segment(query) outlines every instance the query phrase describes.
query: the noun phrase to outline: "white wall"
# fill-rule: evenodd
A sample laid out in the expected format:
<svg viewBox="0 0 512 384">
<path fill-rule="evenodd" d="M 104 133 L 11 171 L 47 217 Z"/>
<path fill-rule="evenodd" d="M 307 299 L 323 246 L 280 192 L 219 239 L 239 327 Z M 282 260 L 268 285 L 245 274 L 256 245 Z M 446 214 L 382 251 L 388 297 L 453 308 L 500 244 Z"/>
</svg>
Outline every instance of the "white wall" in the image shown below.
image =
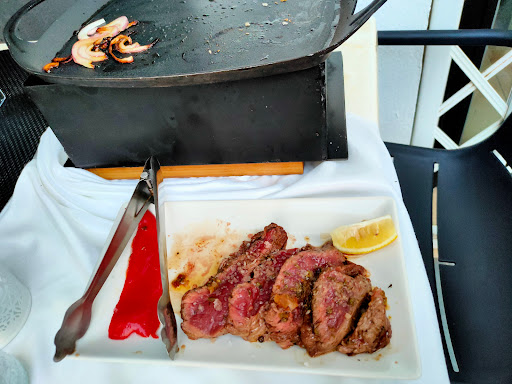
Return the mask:
<svg viewBox="0 0 512 384">
<path fill-rule="evenodd" d="M 379 101 L 380 129 L 383 140 L 393 142 L 410 144 L 422 67 L 423 55 L 423 47 L 417 47 L 379 46 L 378 51 Z M 388 0 L 375 15 L 378 30 L 412 30 L 427 29 L 428 25 L 432 0 Z M 368 4 L 371 0 L 358 0 L 357 11 Z"/>
</svg>

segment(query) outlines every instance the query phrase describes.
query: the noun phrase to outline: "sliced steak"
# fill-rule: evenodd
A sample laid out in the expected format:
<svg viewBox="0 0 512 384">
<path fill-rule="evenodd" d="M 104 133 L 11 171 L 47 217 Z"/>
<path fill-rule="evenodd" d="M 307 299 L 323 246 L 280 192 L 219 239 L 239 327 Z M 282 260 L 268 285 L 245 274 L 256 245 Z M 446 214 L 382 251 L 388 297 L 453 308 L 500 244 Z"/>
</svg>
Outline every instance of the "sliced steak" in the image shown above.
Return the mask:
<svg viewBox="0 0 512 384">
<path fill-rule="evenodd" d="M 294 344 L 300 343 L 300 329 L 302 325 L 304 316 L 305 301 L 308 297 L 316 274 L 323 268 L 330 266 L 341 266 L 346 260 L 345 256 L 333 246 L 331 241 L 320 247 L 311 247 L 291 257 L 284 263 L 273 287 L 270 303 L 264 318 L 269 331 L 269 337 L 284 349 L 288 348 Z"/>
<path fill-rule="evenodd" d="M 370 273 L 362 266 L 354 263 L 347 260 L 343 266 L 339 267 L 339 271 L 342 273 L 352 277 L 356 277 L 357 275 L 361 275 L 365 277 L 369 277 Z"/>
<path fill-rule="evenodd" d="M 252 274 L 253 278 L 248 282 L 237 285 L 232 292 L 229 302 L 229 307 L 228 322 L 226 328 L 228 332 L 234 335 L 240 336 L 246 340 L 253 342 L 258 341 L 262 342 L 266 340 L 267 328 L 263 317 L 267 307 L 274 283 L 282 266 L 288 258 L 297 253 L 300 249 L 290 249 L 278 251 L 270 255 L 260 264 L 255 268 Z"/>
<path fill-rule="evenodd" d="M 259 253 L 262 247 L 269 248 L 273 251 L 283 249 L 286 245 L 288 239 L 287 234 L 283 228 L 274 223 L 271 223 L 261 231 L 252 236 L 249 241 L 244 241 L 238 250 L 238 251 L 232 254 L 221 262 L 218 269 L 218 273 L 222 272 L 241 256 L 247 253 Z"/>
<path fill-rule="evenodd" d="M 286 245 L 287 235 L 283 228 L 272 223 L 262 231 L 253 236 L 249 242 L 244 242 L 239 251 L 230 257 L 230 262 L 226 263 L 221 271 L 209 279 L 207 283 L 203 286 L 189 291 L 183 296 L 181 304 L 181 316 L 183 320 L 181 327 L 190 339 L 207 338 L 214 338 L 226 333 L 225 327 L 228 310 L 228 301 L 232 291 L 235 286 L 250 279 L 250 273 L 271 253 L 281 249 Z"/>
<path fill-rule="evenodd" d="M 371 283 L 369 279 L 358 273 L 353 278 L 344 272 L 362 272 L 360 269 L 356 268 L 357 264 L 350 263 L 341 267 L 329 268 L 322 272 L 314 285 L 311 305 L 311 309 L 306 311 L 305 320 L 301 328 L 301 339 L 309 355 L 313 357 L 334 351 L 338 345 L 352 329 L 361 305 L 371 290 Z"/>
<path fill-rule="evenodd" d="M 390 322 L 386 314 L 386 297 L 384 291 L 377 287 L 373 289 L 367 311 L 361 316 L 353 333 L 346 338 L 338 347 L 338 351 L 350 355 L 354 355 L 362 353 L 372 353 L 388 345 L 392 334 Z"/>
</svg>

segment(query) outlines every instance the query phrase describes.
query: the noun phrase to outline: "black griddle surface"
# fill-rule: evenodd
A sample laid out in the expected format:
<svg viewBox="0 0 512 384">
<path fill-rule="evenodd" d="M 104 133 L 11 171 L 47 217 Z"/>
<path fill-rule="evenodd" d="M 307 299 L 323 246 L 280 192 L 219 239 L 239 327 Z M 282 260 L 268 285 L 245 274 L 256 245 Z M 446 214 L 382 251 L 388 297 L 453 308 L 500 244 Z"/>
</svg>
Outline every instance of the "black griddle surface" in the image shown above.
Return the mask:
<svg viewBox="0 0 512 384">
<path fill-rule="evenodd" d="M 199 82 L 221 81 L 247 77 L 242 72 L 236 77 L 204 79 L 204 74 L 226 73 L 258 67 L 267 67 L 274 72 L 274 64 L 305 57 L 309 68 L 320 62 L 325 58 L 311 58 L 314 54 L 328 47 L 333 38 L 340 15 L 340 0 L 305 0 L 269 1 L 265 7 L 261 0 L 214 1 L 204 0 L 94 0 L 87 2 L 68 0 L 46 0 L 19 17 L 14 35 L 24 44 L 28 41 L 34 41 L 33 46 L 27 46 L 27 50 L 34 50 L 31 55 L 13 49 L 13 56 L 29 71 L 51 82 L 81 85 L 122 87 L 127 85 L 126 80 L 132 80 L 135 86 L 142 79 L 146 80 L 145 86 L 168 86 L 170 81 L 175 85 L 195 83 L 192 78 L 200 78 Z M 147 44 L 158 38 L 159 42 L 147 52 L 135 54 L 133 64 L 120 64 L 110 57 L 107 61 L 96 63 L 93 70 L 71 63 L 52 70 L 50 74 L 44 73 L 41 68 L 56 56 L 69 56 L 72 45 L 77 41 L 76 32 L 84 25 L 102 18 L 108 23 L 123 15 L 131 21 L 138 20 L 139 24 L 128 29 L 134 33 L 131 37 L 142 45 Z M 353 8 L 345 6 L 344 13 L 351 17 Z M 297 62 L 296 69 L 305 69 Z M 347 4 L 357 2 L 348 0 Z"/>
<path fill-rule="evenodd" d="M 14 58 L 24 69 L 48 82 L 93 87 L 164 87 L 221 82 L 268 76 L 312 68 L 323 62 L 332 51 L 356 31 L 386 0 L 374 0 L 364 9 L 354 15 L 357 0 L 294 0 L 266 2 L 259 0 L 88 0 L 33 0 L 12 16 L 5 29 L 6 41 Z M 160 42 L 147 52 L 136 54 L 134 64 L 121 64 L 112 59 L 98 64 L 94 70 L 70 63 L 46 73 L 41 69 L 56 56 L 68 56 L 76 39 L 76 33 L 84 25 L 102 18 L 109 22 L 123 15 L 141 23 L 133 28 L 133 39 L 141 44 L 147 44 L 158 38 Z"/>
</svg>

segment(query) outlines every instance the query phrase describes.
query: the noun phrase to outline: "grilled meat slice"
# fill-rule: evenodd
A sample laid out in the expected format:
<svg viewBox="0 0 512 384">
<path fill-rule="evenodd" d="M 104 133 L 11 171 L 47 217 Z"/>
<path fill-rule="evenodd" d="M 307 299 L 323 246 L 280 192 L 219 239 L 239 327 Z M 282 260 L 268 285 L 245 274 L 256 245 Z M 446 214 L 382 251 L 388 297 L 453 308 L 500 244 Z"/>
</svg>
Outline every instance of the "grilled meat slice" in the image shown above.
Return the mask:
<svg viewBox="0 0 512 384">
<path fill-rule="evenodd" d="M 240 284 L 235 287 L 229 300 L 229 307 L 228 322 L 226 328 L 228 332 L 234 335 L 240 336 L 246 340 L 253 342 L 258 341 L 262 342 L 266 340 L 267 329 L 264 319 L 264 314 L 267 308 L 272 289 L 279 272 L 282 266 L 288 258 L 297 253 L 300 249 L 290 249 L 275 252 L 266 258 L 261 264 L 256 267 L 252 273 L 253 277 L 249 282 Z"/>
<path fill-rule="evenodd" d="M 357 277 L 355 276 L 361 275 L 366 277 L 369 278 L 370 274 L 363 266 L 354 263 L 347 260 L 344 265 L 340 267 L 340 272 L 344 274 L 353 277 Z"/>
<path fill-rule="evenodd" d="M 304 316 L 305 300 L 309 297 L 313 281 L 320 270 L 328 266 L 342 266 L 346 260 L 345 256 L 333 246 L 331 241 L 320 247 L 310 247 L 289 258 L 284 264 L 273 287 L 269 306 L 265 316 L 265 320 L 269 333 L 269 337 L 284 349 L 288 348 L 294 344 L 300 343 L 300 329 L 302 325 Z"/>
<path fill-rule="evenodd" d="M 260 252 L 261 242 L 266 242 L 265 247 L 268 247 L 274 251 L 283 249 L 286 245 L 288 238 L 287 234 L 283 228 L 274 223 L 271 223 L 261 231 L 252 236 L 249 241 L 244 241 L 239 248 L 239 250 L 221 261 L 218 269 L 218 273 L 222 272 L 241 256 L 248 253 Z"/>
<path fill-rule="evenodd" d="M 386 297 L 384 291 L 375 286 L 371 294 L 371 299 L 368 305 L 367 311 L 361 316 L 353 333 L 348 336 L 338 347 L 338 351 L 350 355 L 354 355 L 362 353 L 372 353 L 384 347 L 389 344 L 392 334 L 390 322 L 386 314 Z"/>
<path fill-rule="evenodd" d="M 250 273 L 271 253 L 281 249 L 286 245 L 287 235 L 283 228 L 272 223 L 262 231 L 253 236 L 249 242 L 244 242 L 237 253 L 231 256 L 228 262 L 223 265 L 223 269 L 209 280 L 204 286 L 189 291 L 182 297 L 181 310 L 181 316 L 183 320 L 181 327 L 190 339 L 207 338 L 214 338 L 226 333 L 225 327 L 228 311 L 228 301 L 232 291 L 235 286 L 250 279 Z"/>
<path fill-rule="evenodd" d="M 328 268 L 322 272 L 314 284 L 311 309 L 306 311 L 305 320 L 301 328 L 301 339 L 309 355 L 313 357 L 334 351 L 338 345 L 352 329 L 361 305 L 371 290 L 371 280 L 360 274 L 356 274 L 354 278 L 344 272 L 355 272 L 360 270 L 356 264 L 351 263 L 342 267 Z"/>
</svg>

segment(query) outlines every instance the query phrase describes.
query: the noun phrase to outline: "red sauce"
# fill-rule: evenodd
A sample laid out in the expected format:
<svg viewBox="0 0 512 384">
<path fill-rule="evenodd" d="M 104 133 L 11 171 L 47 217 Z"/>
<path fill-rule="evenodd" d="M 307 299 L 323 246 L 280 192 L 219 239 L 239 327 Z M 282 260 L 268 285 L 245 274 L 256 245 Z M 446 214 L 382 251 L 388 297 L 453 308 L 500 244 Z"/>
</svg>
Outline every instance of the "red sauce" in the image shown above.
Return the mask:
<svg viewBox="0 0 512 384">
<path fill-rule="evenodd" d="M 129 261 L 125 283 L 119 300 L 114 311 L 110 324 L 108 333 L 110 339 L 119 340 L 125 339 L 133 333 L 146 337 L 158 338 L 157 331 L 160 325 L 157 313 L 157 303 L 162 294 L 156 224 L 155 216 L 148 210 L 139 224 L 137 232 L 132 243 L 132 251 Z"/>
</svg>

